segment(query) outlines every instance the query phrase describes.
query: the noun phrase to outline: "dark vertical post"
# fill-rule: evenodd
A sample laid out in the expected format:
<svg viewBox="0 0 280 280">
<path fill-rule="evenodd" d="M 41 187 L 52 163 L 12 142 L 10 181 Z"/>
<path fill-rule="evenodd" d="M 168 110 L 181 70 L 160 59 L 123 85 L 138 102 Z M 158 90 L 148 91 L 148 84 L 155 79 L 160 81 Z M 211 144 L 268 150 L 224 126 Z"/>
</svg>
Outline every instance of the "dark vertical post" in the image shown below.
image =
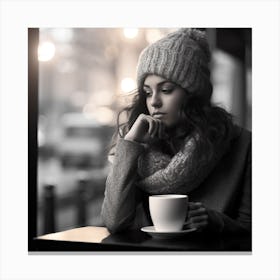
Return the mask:
<svg viewBox="0 0 280 280">
<path fill-rule="evenodd" d="M 28 250 L 34 250 L 34 243 L 33 238 L 37 236 L 37 168 L 37 156 L 38 152 L 37 143 L 37 128 L 38 106 L 38 62 L 37 51 L 39 40 L 39 28 L 28 28 L 28 202 Z"/>
<path fill-rule="evenodd" d="M 78 181 L 77 192 L 77 225 L 80 226 L 85 226 L 87 221 L 87 195 L 88 197 L 87 190 L 87 180 L 85 177 L 81 177 Z"/>
<path fill-rule="evenodd" d="M 44 204 L 43 208 L 44 214 L 44 234 L 45 234 L 57 231 L 56 230 L 55 210 L 55 189 L 54 185 L 48 185 L 44 186 Z"/>
</svg>

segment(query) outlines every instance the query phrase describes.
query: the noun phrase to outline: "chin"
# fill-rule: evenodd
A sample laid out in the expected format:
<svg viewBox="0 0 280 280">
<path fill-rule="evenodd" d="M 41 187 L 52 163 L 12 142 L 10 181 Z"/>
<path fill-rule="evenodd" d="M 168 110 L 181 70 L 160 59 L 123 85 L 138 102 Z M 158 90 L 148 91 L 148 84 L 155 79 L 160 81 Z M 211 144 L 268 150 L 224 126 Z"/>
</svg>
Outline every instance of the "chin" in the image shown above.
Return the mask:
<svg viewBox="0 0 280 280">
<path fill-rule="evenodd" d="M 171 131 L 175 129 L 177 127 L 175 126 L 177 125 L 173 124 L 164 123 L 165 126 L 168 131 Z"/>
<path fill-rule="evenodd" d="M 167 122 L 163 121 L 162 123 L 164 124 L 167 129 L 169 129 L 173 127 L 173 125 Z"/>
</svg>

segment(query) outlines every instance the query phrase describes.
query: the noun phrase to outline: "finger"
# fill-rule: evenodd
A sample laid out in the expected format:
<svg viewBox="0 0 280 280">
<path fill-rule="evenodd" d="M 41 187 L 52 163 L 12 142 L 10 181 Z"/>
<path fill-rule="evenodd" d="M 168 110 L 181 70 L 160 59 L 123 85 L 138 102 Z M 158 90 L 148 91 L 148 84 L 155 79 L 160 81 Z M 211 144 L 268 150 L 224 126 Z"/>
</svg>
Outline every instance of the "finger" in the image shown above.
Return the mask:
<svg viewBox="0 0 280 280">
<path fill-rule="evenodd" d="M 200 216 L 206 214 L 207 212 L 205 208 L 198 208 L 200 209 L 191 210 L 189 211 L 188 216 L 191 217 Z"/>
<path fill-rule="evenodd" d="M 154 127 L 153 132 L 152 130 L 151 136 L 152 138 L 156 138 L 158 134 L 159 126 L 159 124 L 157 120 L 152 120 Z"/>
<path fill-rule="evenodd" d="M 203 206 L 201 202 L 189 202 L 189 210 L 197 209 Z"/>
<path fill-rule="evenodd" d="M 202 221 L 204 222 L 195 223 L 191 223 L 190 226 L 191 228 L 195 228 L 199 230 L 203 229 L 204 228 L 208 225 L 208 222 L 206 221 Z"/>
<path fill-rule="evenodd" d="M 159 124 L 159 139 L 164 139 L 165 138 L 164 125 L 162 122 L 163 121 L 158 120 Z"/>
<path fill-rule="evenodd" d="M 155 129 L 155 123 L 153 119 L 149 117 L 147 119 L 149 126 L 148 133 L 150 136 L 151 138 L 153 134 Z"/>
<path fill-rule="evenodd" d="M 200 216 L 196 216 L 189 219 L 190 223 L 198 223 L 203 222 L 208 220 L 208 216 L 206 215 L 202 215 Z"/>
<path fill-rule="evenodd" d="M 159 120 L 155 119 L 154 120 L 156 128 L 156 129 L 154 137 L 159 138 L 160 134 L 160 124 Z"/>
</svg>

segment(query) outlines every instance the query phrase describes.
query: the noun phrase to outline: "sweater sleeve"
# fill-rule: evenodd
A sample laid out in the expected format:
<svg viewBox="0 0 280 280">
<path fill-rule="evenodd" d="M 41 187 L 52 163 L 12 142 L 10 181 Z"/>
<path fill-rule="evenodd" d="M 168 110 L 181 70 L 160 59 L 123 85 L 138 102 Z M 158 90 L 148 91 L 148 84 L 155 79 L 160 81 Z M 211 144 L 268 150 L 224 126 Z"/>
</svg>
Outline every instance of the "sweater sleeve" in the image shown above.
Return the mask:
<svg viewBox="0 0 280 280">
<path fill-rule="evenodd" d="M 137 174 L 137 160 L 139 156 L 145 148 L 140 144 L 122 139 L 119 139 L 116 148 L 115 155 L 106 182 L 105 195 L 102 207 L 101 214 L 103 221 L 108 229 L 111 233 L 120 231 L 128 228 L 133 224 L 136 208 L 136 191 L 135 182 Z"/>
</svg>

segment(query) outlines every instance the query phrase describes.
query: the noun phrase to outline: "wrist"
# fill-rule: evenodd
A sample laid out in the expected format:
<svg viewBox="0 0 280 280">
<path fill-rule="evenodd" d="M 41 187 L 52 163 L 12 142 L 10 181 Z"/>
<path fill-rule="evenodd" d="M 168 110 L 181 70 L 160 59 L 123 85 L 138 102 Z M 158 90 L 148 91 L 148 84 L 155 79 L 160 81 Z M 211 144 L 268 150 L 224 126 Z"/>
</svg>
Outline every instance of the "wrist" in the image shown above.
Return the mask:
<svg viewBox="0 0 280 280">
<path fill-rule="evenodd" d="M 133 141 L 131 142 L 136 142 L 134 138 L 134 136 L 133 138 L 130 134 L 129 136 L 129 133 L 125 135 L 124 140 Z"/>
<path fill-rule="evenodd" d="M 140 145 L 146 147 L 146 144 L 140 141 L 139 141 L 133 137 L 132 137 L 128 135 L 126 135 L 123 139 L 130 142 L 137 143 L 135 144 Z"/>
</svg>

